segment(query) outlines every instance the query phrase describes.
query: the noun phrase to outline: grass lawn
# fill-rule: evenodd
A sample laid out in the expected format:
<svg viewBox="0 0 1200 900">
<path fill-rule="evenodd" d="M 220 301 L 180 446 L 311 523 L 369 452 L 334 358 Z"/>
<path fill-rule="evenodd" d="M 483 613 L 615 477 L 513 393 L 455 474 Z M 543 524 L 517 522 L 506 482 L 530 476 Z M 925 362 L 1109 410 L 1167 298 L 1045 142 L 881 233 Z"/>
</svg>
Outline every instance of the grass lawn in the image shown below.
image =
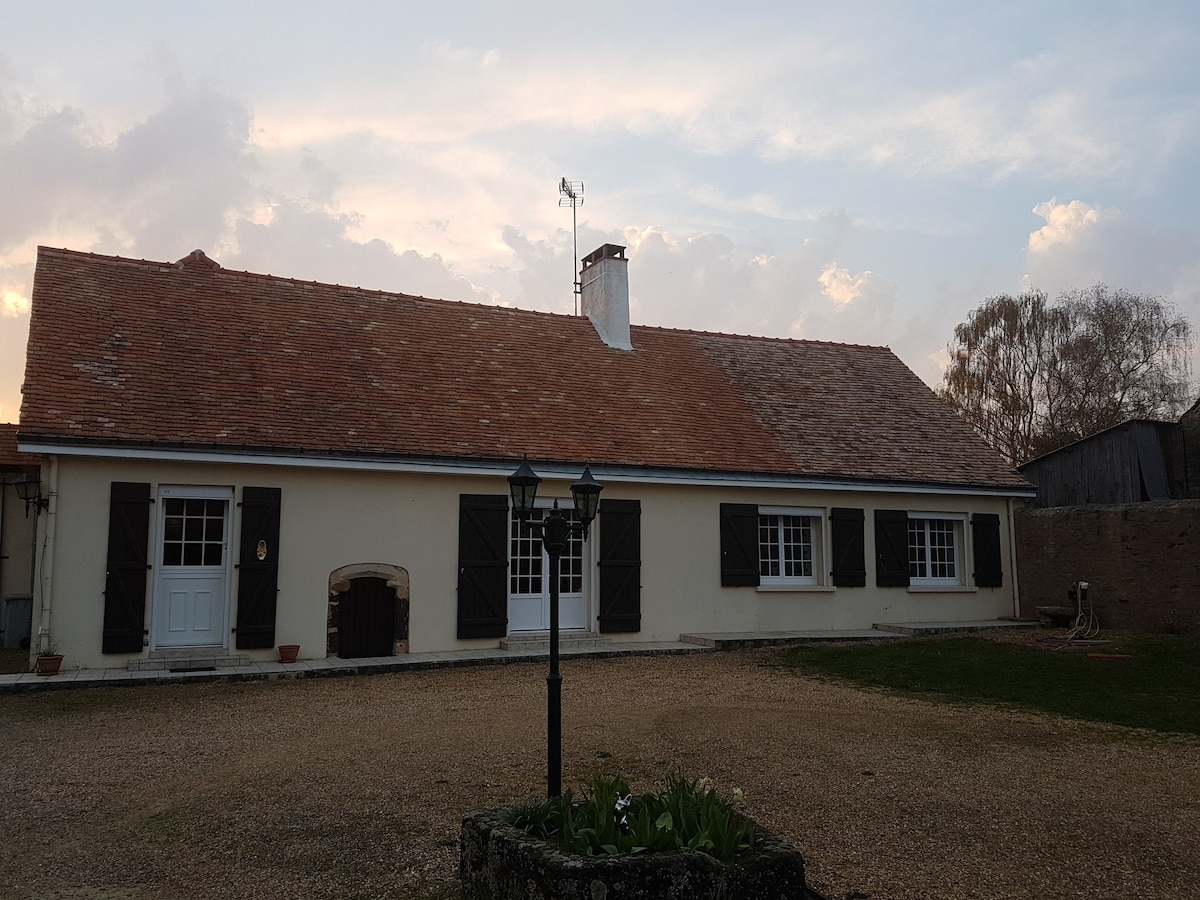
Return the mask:
<svg viewBox="0 0 1200 900">
<path fill-rule="evenodd" d="M 1158 731 L 1200 734 L 1200 640 L 1180 636 L 1119 636 L 1110 643 L 1050 649 L 1042 645 L 979 636 L 904 640 L 865 644 L 807 645 L 784 652 L 784 664 L 802 673 L 840 679 L 867 686 L 944 700 L 991 703 Z M 1088 654 L 1129 654 L 1129 659 L 1089 658 Z"/>
</svg>

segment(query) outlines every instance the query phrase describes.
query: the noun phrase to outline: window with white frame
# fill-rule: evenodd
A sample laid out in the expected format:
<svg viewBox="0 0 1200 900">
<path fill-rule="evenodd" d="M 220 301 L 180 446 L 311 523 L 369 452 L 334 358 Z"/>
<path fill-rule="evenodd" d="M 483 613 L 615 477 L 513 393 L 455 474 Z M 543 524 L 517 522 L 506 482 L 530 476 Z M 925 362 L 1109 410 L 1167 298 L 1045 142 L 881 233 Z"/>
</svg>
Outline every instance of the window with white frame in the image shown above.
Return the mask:
<svg viewBox="0 0 1200 900">
<path fill-rule="evenodd" d="M 908 551 L 910 584 L 935 586 L 963 584 L 964 517 L 910 512 L 908 526 Z"/>
<path fill-rule="evenodd" d="M 512 511 L 510 525 L 510 596 L 549 595 L 549 587 L 545 582 L 545 575 L 548 565 L 540 530 L 523 526 L 516 514 Z M 583 590 L 583 540 L 579 534 L 570 534 L 566 551 L 559 557 L 559 594 L 581 594 Z M 575 524 L 578 520 L 575 509 L 559 509 L 568 523 Z M 548 509 L 536 509 L 528 516 L 528 521 L 541 522 Z"/>
<path fill-rule="evenodd" d="M 761 585 L 814 585 L 820 583 L 821 562 L 822 514 L 821 510 L 760 507 L 758 519 L 758 544 L 759 580 Z"/>
</svg>

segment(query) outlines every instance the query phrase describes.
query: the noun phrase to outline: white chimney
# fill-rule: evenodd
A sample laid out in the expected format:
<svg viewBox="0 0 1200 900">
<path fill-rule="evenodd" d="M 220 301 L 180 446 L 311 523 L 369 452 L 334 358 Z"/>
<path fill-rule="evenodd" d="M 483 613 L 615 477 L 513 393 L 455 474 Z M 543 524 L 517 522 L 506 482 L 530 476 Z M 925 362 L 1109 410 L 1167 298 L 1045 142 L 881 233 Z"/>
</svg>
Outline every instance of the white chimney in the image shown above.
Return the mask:
<svg viewBox="0 0 1200 900">
<path fill-rule="evenodd" d="M 628 275 L 628 260 L 624 257 L 626 247 L 605 243 L 583 259 L 580 276 L 581 284 L 581 307 L 583 314 L 589 318 L 602 341 L 614 349 L 631 350 Z"/>
</svg>

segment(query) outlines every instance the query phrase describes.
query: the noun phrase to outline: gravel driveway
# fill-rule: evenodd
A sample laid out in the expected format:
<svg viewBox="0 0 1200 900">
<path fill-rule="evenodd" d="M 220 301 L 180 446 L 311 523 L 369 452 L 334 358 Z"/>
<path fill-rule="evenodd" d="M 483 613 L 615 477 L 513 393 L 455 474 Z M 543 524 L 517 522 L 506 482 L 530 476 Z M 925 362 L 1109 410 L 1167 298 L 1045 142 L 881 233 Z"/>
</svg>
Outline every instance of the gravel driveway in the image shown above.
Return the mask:
<svg viewBox="0 0 1200 900">
<path fill-rule="evenodd" d="M 6 763 L 0 782 L 0 892 L 2 898 L 145 900 L 152 898 L 447 898 L 456 896 L 458 824 L 464 813 L 542 794 L 544 787 L 544 666 L 523 664 L 366 677 L 245 684 L 180 685 L 0 696 L 0 743 Z M 567 785 L 595 770 L 621 771 L 638 787 L 657 785 L 672 771 L 713 778 L 723 790 L 744 789 L 746 812 L 803 850 L 811 884 L 830 898 L 1194 898 L 1200 869 L 1200 741 L 1032 715 L 931 704 L 829 684 L 777 669 L 772 651 L 600 660 L 564 660 L 564 775 Z"/>
</svg>

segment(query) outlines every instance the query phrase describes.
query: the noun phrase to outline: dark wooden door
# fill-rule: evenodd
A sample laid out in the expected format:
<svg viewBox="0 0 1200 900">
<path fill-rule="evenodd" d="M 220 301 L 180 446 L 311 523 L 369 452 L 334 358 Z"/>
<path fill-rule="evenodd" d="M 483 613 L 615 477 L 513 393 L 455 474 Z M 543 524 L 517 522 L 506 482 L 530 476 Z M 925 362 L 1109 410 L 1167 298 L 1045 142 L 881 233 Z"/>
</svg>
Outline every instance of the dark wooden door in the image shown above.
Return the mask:
<svg viewBox="0 0 1200 900">
<path fill-rule="evenodd" d="M 342 594 L 339 603 L 338 656 L 343 659 L 388 656 L 393 655 L 396 624 L 396 598 L 394 589 L 381 578 L 359 578 L 351 580 L 349 590 Z"/>
</svg>

